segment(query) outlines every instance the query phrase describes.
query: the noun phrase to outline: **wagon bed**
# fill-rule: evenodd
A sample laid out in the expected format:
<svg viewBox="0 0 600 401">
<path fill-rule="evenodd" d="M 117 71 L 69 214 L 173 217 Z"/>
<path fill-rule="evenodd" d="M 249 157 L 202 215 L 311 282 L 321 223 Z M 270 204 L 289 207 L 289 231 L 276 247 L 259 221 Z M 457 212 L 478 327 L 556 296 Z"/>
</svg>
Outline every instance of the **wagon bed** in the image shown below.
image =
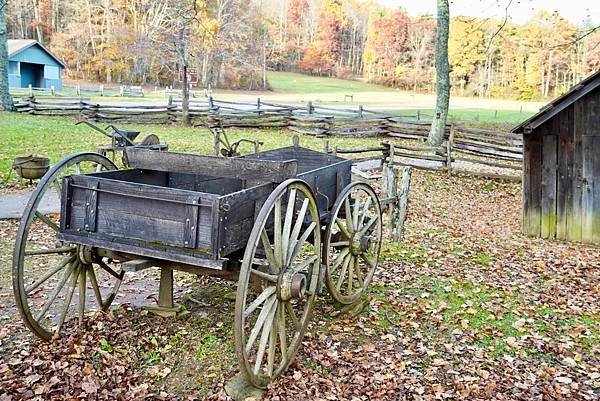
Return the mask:
<svg viewBox="0 0 600 401">
<path fill-rule="evenodd" d="M 166 152 L 131 150 L 127 152 L 130 165 L 135 168 L 69 176 L 64 179 L 60 238 L 66 241 L 148 257 L 216 269 L 222 269 L 228 257 L 245 247 L 257 213 L 276 184 L 288 178 L 297 177 L 306 182 L 315 194 L 320 214 L 325 218 L 338 194 L 350 181 L 350 161 L 304 148 L 294 146 L 255 154 L 239 159 L 233 159 Z"/>
</svg>

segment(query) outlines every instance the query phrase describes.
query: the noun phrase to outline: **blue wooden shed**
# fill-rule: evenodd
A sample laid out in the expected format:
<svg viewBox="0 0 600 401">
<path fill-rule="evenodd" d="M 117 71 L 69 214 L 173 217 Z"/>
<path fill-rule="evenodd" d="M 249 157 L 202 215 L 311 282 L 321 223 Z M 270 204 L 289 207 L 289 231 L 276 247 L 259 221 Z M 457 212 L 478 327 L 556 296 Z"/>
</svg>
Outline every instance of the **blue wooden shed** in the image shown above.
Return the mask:
<svg viewBox="0 0 600 401">
<path fill-rule="evenodd" d="M 34 88 L 44 88 L 49 89 L 52 87 L 58 91 L 62 89 L 62 69 L 67 66 L 46 48 L 38 42 L 34 40 L 23 39 L 7 40 L 8 48 L 9 72 L 9 86 L 16 88 L 26 88 L 30 85 Z"/>
</svg>

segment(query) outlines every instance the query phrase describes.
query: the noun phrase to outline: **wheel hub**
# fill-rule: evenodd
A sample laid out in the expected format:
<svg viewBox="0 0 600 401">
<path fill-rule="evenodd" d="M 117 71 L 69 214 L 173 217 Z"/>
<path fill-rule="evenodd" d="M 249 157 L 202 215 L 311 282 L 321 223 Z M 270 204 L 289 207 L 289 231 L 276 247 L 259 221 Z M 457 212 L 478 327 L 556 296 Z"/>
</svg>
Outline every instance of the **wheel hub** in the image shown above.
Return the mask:
<svg viewBox="0 0 600 401">
<path fill-rule="evenodd" d="M 94 248 L 90 246 L 84 245 L 79 245 L 77 246 L 78 250 L 78 256 L 80 260 L 83 264 L 90 264 L 93 262 L 95 255 Z"/>
<path fill-rule="evenodd" d="M 356 233 L 353 238 L 350 249 L 352 254 L 356 256 L 361 254 L 367 252 L 370 247 L 371 243 L 371 236 L 367 235 L 364 235 L 360 233 Z"/>
<path fill-rule="evenodd" d="M 306 276 L 304 274 L 295 272 L 291 270 L 286 270 L 279 277 L 277 285 L 277 289 L 278 297 L 283 301 L 287 301 L 293 299 L 299 299 L 305 296 L 307 284 Z"/>
</svg>

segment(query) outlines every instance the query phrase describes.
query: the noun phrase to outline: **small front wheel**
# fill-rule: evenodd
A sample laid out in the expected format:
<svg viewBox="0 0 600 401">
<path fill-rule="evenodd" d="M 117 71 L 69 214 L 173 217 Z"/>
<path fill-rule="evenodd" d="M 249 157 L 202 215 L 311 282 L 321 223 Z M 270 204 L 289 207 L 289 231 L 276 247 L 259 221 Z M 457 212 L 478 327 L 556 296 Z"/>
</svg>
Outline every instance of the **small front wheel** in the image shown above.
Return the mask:
<svg viewBox="0 0 600 401">
<path fill-rule="evenodd" d="M 262 388 L 286 370 L 296 355 L 310 319 L 318 287 L 321 265 L 320 218 L 315 198 L 309 186 L 301 180 L 291 179 L 282 183 L 271 193 L 258 214 L 245 251 L 238 283 L 234 322 L 236 350 L 241 371 L 254 386 Z"/>
<path fill-rule="evenodd" d="M 346 186 L 337 199 L 332 209 L 331 219 L 327 227 L 324 242 L 324 253 L 323 257 L 326 268 L 325 276 L 327 288 L 334 300 L 343 304 L 351 304 L 358 300 L 365 291 L 372 279 L 377 266 L 381 247 L 382 229 L 382 223 L 380 203 L 376 194 L 370 186 L 364 183 L 355 182 Z"/>
</svg>

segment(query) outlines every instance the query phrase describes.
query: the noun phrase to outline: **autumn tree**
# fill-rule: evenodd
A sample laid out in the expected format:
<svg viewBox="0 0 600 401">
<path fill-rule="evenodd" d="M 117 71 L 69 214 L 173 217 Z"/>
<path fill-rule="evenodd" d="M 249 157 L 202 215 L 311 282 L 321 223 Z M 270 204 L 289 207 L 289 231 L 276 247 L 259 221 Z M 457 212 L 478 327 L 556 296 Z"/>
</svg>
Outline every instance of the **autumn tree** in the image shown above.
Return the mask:
<svg viewBox="0 0 600 401">
<path fill-rule="evenodd" d="M 443 142 L 449 107 L 450 87 L 450 69 L 448 59 L 449 12 L 448 0 L 437 0 L 437 7 L 436 51 L 435 55 L 436 77 L 436 104 L 435 113 L 428 138 L 428 142 L 434 146 L 439 146 Z"/>
</svg>

